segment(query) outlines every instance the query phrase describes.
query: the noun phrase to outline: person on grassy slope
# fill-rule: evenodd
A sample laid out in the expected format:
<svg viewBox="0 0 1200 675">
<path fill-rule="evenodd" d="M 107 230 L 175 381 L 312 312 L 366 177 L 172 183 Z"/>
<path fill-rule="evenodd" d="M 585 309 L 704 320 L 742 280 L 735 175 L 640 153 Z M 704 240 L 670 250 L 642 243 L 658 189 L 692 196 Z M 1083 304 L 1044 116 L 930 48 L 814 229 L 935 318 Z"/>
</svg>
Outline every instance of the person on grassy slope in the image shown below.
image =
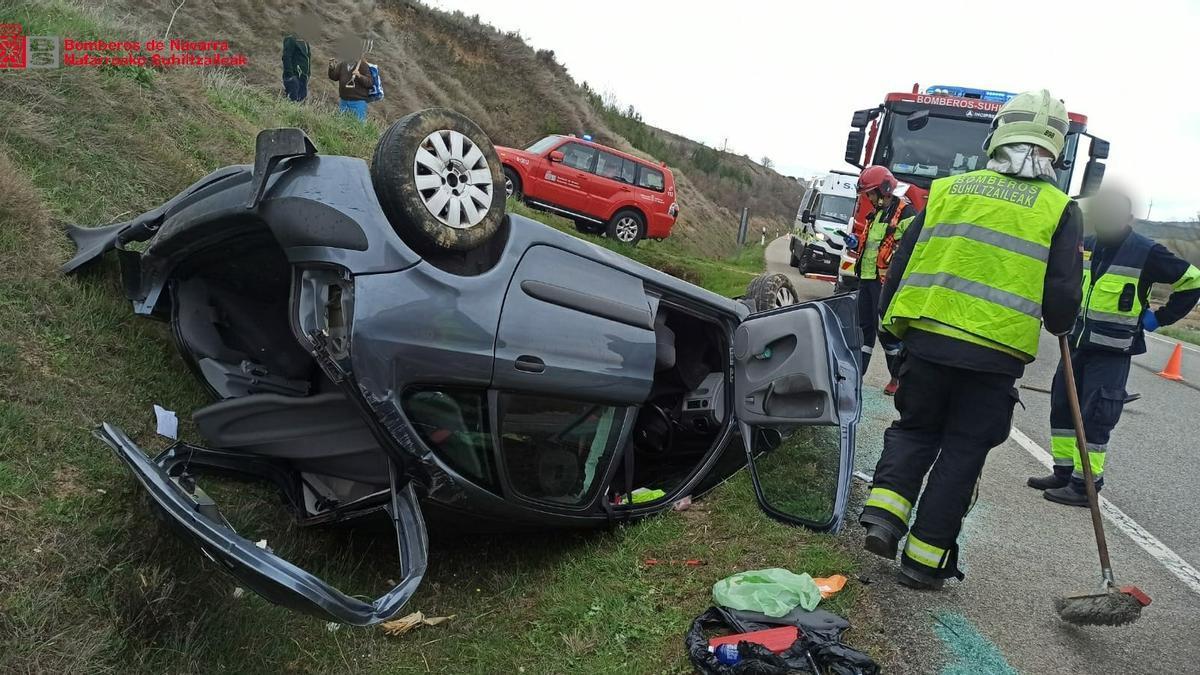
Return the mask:
<svg viewBox="0 0 1200 675">
<path fill-rule="evenodd" d="M 362 50 L 362 41 L 353 34 L 346 34 L 337 43 L 337 57 L 329 60 L 327 77 L 337 83 L 340 111 L 352 114 L 361 120 L 366 120 L 368 102 L 371 96 L 373 81 L 368 63 Z"/>
</svg>

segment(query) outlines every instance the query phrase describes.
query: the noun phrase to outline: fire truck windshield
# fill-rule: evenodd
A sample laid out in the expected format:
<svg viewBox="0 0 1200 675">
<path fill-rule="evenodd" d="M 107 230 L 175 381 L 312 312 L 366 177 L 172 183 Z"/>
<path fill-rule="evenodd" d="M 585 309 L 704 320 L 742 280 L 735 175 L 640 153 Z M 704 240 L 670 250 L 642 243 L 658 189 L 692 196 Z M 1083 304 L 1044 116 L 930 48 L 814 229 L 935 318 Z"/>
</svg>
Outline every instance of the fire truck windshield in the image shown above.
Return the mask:
<svg viewBox="0 0 1200 675">
<path fill-rule="evenodd" d="M 908 120 L 910 114 L 892 110 L 884 125 L 874 163 L 887 166 L 900 180 L 928 188 L 933 179 L 986 168 L 988 158 L 982 146 L 990 127 L 990 116 L 967 118 L 930 115 L 913 129 L 909 129 Z M 1068 168 L 1058 171 L 1058 186 L 1065 191 L 1069 189 L 1072 171 Z M 1072 133 L 1067 136 L 1066 158 L 1074 159 L 1079 135 Z"/>
<path fill-rule="evenodd" d="M 982 145 L 989 129 L 990 119 L 982 117 L 977 120 L 929 115 L 919 130 L 908 129 L 908 114 L 892 112 L 885 128 L 885 138 L 881 139 L 877 163 L 885 165 L 901 179 L 925 186 L 933 179 L 985 168 L 988 160 Z"/>
</svg>

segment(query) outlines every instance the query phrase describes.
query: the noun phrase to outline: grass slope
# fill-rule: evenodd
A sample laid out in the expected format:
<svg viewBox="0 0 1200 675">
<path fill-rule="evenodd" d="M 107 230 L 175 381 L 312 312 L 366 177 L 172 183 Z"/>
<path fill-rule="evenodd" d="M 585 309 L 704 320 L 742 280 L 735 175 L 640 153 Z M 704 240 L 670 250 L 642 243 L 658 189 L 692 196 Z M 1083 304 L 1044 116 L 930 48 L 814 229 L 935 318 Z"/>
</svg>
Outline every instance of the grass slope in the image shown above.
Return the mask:
<svg viewBox="0 0 1200 675">
<path fill-rule="evenodd" d="M 378 630 L 336 629 L 236 591 L 234 582 L 160 526 L 127 472 L 89 432 L 99 421 L 117 422 L 151 451 L 164 446 L 153 433 L 152 403 L 182 411 L 184 438 L 198 440 L 185 414 L 205 401 L 162 325 L 132 316 L 112 260 L 80 277 L 62 277 L 56 269 L 71 254 L 59 222 L 107 223 L 127 218 L 163 201 L 214 167 L 250 160 L 254 135 L 263 126 L 303 126 L 324 152 L 366 156 L 380 131 L 331 114 L 327 106 L 297 106 L 220 76 L 107 68 L 102 71 L 67 70 L 0 77 L 0 233 L 0 484 L 0 672 L 333 672 L 686 672 L 681 640 L 691 618 L 707 606 L 713 581 L 747 568 L 779 566 L 816 575 L 853 572 L 853 562 L 836 539 L 777 524 L 758 514 L 746 476 L 739 475 L 692 509 L 605 532 L 470 538 L 434 531 L 428 577 L 409 607 L 433 615 L 457 615 L 452 622 L 392 639 Z M 356 593 L 377 593 L 388 587 L 397 560 L 388 535 L 358 530 L 298 530 L 266 487 L 218 484 L 212 492 L 244 535 L 267 538 L 273 549 Z M 732 261 L 694 261 L 665 241 L 637 248 L 634 257 L 724 293 L 738 292 L 761 263 L 761 251 L 751 248 Z M 124 34 L 82 5 L 0 2 L 0 16 L 20 20 L 29 34 L 87 36 Z M 857 618 L 865 611 L 853 584 L 827 606 Z M 702 558 L 705 567 L 644 566 L 648 557 L 664 560 Z"/>
</svg>

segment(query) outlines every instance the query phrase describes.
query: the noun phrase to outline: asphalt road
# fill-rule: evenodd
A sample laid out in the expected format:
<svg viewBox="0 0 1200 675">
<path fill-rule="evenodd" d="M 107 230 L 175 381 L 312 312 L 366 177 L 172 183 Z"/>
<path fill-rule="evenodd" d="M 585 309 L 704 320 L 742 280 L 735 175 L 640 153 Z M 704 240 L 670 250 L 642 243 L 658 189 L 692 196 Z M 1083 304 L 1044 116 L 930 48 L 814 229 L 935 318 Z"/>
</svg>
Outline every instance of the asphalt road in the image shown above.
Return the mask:
<svg viewBox="0 0 1200 675">
<path fill-rule="evenodd" d="M 1136 584 L 1154 599 L 1137 623 L 1123 628 L 1081 628 L 1063 624 L 1050 608 L 1053 597 L 1097 590 L 1100 570 L 1087 510 L 1050 503 L 1024 484 L 1027 476 L 1049 473 L 1025 446 L 1049 447 L 1047 394 L 1022 388 L 1023 408 L 1017 407 L 1012 438 L 991 453 L 980 483 L 979 500 L 965 522 L 960 541 L 965 581 L 949 583 L 941 593 L 917 592 L 898 586 L 893 579 L 895 564 L 864 553 L 862 580 L 882 617 L 888 642 L 901 647 L 888 672 L 923 673 L 1147 673 L 1200 672 L 1200 591 L 1176 576 L 1132 536 L 1105 519 L 1117 583 Z M 1157 377 L 1175 343 L 1151 339 L 1148 354 L 1135 359 L 1128 389 L 1143 396 L 1129 406 L 1111 441 L 1104 496 L 1142 528 L 1133 534 L 1149 533 L 1193 567 L 1200 566 L 1200 506 L 1187 471 L 1195 465 L 1200 419 L 1200 390 Z M 883 430 L 897 417 L 891 401 L 880 392 L 887 379 L 883 359 L 875 359 L 864 381 L 863 415 L 858 437 L 857 468 L 871 474 L 882 448 Z M 1056 342 L 1044 335 L 1040 359 L 1029 367 L 1022 384 L 1047 389 L 1057 361 Z M 785 237 L 767 247 L 768 270 L 788 273 Z M 803 299 L 830 294 L 832 286 L 801 279 L 790 269 Z M 1184 376 L 1200 384 L 1200 352 L 1193 348 L 1184 353 Z M 856 514 L 867 489 L 858 482 L 851 513 Z M 853 523 L 841 536 L 859 539 L 862 531 Z"/>
</svg>

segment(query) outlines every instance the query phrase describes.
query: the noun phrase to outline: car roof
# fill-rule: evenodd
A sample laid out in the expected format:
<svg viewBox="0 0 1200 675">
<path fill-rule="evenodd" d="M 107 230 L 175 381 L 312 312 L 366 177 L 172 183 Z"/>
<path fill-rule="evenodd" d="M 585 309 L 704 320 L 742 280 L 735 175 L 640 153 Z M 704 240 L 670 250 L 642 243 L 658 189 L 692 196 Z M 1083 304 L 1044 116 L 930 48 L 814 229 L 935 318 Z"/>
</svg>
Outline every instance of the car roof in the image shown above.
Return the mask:
<svg viewBox="0 0 1200 675">
<path fill-rule="evenodd" d="M 552 136 L 573 141 L 585 145 L 606 151 L 619 156 L 639 163 L 651 168 L 654 168 L 665 172 L 670 175 L 670 170 L 664 163 L 656 162 L 627 153 L 612 147 L 572 135 L 556 134 L 551 134 Z"/>
</svg>

